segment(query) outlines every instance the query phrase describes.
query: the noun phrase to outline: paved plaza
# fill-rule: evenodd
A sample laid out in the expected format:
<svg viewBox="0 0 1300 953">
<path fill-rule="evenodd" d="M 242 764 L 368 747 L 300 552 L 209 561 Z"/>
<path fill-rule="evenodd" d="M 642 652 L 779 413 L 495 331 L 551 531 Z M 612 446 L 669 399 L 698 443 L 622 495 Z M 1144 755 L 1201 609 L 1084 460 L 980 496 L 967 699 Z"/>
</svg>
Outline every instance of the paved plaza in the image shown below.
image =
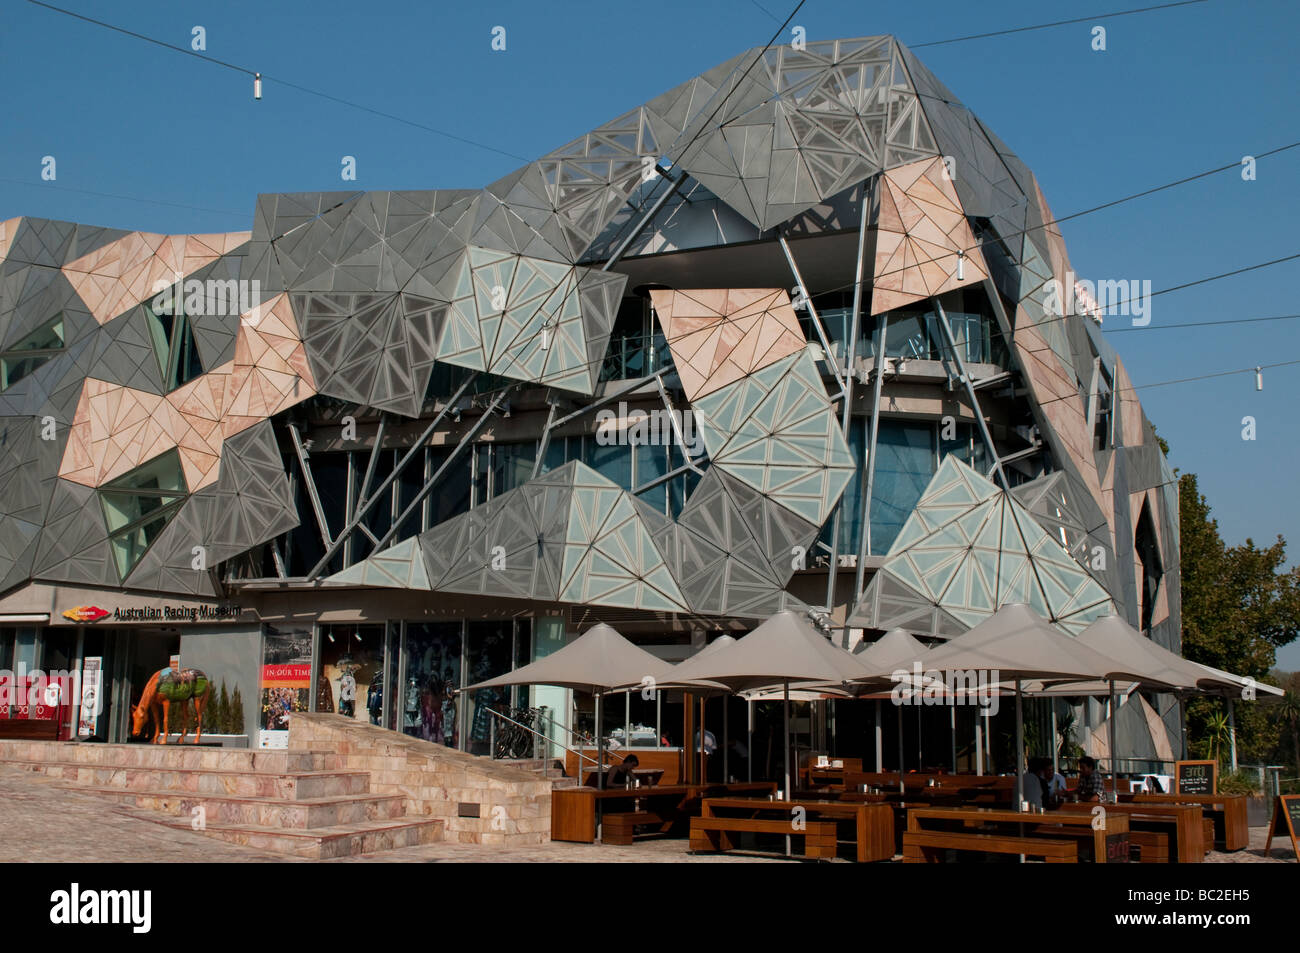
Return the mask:
<svg viewBox="0 0 1300 953">
<path fill-rule="evenodd" d="M 214 862 L 302 862 L 293 858 L 230 844 L 200 834 L 161 825 L 150 815 L 124 809 L 110 800 L 67 788 L 52 779 L 0 764 L 0 862 Z M 589 863 L 630 861 L 647 863 L 786 863 L 780 858 L 725 855 L 690 855 L 681 839 L 644 840 L 627 847 L 557 843 L 531 847 L 492 848 L 454 843 L 436 843 L 327 862 L 389 862 L 412 863 L 443 862 L 538 862 Z M 1205 860 L 1212 863 L 1296 861 L 1286 839 L 1280 849 L 1276 838 L 1271 858 L 1263 855 L 1265 828 L 1251 828 L 1251 848 L 1233 853 L 1212 852 Z"/>
</svg>

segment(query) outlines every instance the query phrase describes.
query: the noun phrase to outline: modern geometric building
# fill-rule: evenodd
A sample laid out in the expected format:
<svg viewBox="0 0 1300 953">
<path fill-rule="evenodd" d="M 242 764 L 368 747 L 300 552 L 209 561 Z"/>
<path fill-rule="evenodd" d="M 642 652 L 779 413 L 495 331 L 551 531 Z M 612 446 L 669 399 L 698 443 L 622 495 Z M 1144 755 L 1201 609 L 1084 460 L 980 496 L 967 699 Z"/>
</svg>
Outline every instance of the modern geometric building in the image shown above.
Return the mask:
<svg viewBox="0 0 1300 953">
<path fill-rule="evenodd" d="M 1112 609 L 1173 650 L 1180 647 L 1176 485 L 1126 373 L 1086 301 L 1078 305 L 1066 248 L 1034 174 L 897 40 L 884 36 L 746 51 L 480 189 L 260 195 L 248 233 L 166 236 L 20 217 L 0 224 L 0 627 L 0 667 L 73 668 L 99 658 L 109 705 L 92 732 L 121 738 L 126 702 L 172 653 L 253 697 L 268 697 L 265 664 L 295 661 L 308 705 L 343 709 L 342 677 L 362 683 L 353 713 L 399 730 L 481 751 L 491 695 L 450 691 L 543 655 L 602 620 L 667 657 L 683 657 L 719 630 L 740 634 L 781 608 L 807 612 L 847 643 L 899 626 L 931 641 L 961 634 L 1006 602 L 1024 602 L 1071 634 Z M 1146 695 L 1125 718 L 1127 745 L 1138 753 L 1178 747 L 1179 711 L 1169 699 Z M 567 711 L 564 693 L 536 688 L 533 699 Z M 258 705 L 246 704 L 249 734 L 258 732 Z"/>
</svg>

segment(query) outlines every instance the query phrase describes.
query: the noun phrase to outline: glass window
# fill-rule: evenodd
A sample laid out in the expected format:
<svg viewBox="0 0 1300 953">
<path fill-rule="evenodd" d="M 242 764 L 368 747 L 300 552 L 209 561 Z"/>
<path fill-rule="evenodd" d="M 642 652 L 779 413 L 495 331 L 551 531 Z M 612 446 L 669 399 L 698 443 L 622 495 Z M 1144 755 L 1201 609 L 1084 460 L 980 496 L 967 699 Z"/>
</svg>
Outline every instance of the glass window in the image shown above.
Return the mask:
<svg viewBox="0 0 1300 953">
<path fill-rule="evenodd" d="M 585 444 L 586 463 L 604 477 L 626 490 L 632 490 L 632 447 L 616 444 L 602 445 L 593 439 Z"/>
<path fill-rule="evenodd" d="M 879 554 L 887 552 L 924 491 L 934 473 L 934 428 L 932 424 L 912 425 L 882 421 L 878 438 L 871 515 L 871 552 Z"/>
<path fill-rule="evenodd" d="M 405 638 L 405 681 L 400 694 L 401 703 L 400 730 L 407 735 L 451 747 L 459 746 L 458 711 L 455 693 L 461 686 L 462 626 L 460 622 L 407 623 Z"/>
<path fill-rule="evenodd" d="M 669 472 L 669 446 L 655 443 L 637 445 L 634 449 L 635 483 L 639 487 Z M 638 498 L 650 504 L 659 512 L 669 513 L 668 488 L 668 480 L 638 495 Z"/>
<path fill-rule="evenodd" d="M 110 535 L 110 544 L 121 577 L 125 579 L 182 505 L 188 493 L 177 450 L 172 449 L 107 484 L 98 491 Z"/>
<path fill-rule="evenodd" d="M 513 649 L 513 625 L 511 620 L 499 621 L 470 621 L 467 625 L 468 632 L 466 684 L 472 684 L 511 672 Z M 490 741 L 490 721 L 489 710 L 506 711 L 511 694 L 507 688 L 486 688 L 467 693 L 465 719 L 467 738 L 464 749 L 474 754 L 488 754 Z"/>
<path fill-rule="evenodd" d="M 530 441 L 525 443 L 493 444 L 493 497 L 497 496 L 514 489 L 530 479 L 537 451 L 537 442 Z"/>
<path fill-rule="evenodd" d="M 173 391 L 204 373 L 189 320 L 184 314 L 159 314 L 146 304 L 144 309 L 156 358 L 159 365 L 164 391 Z"/>
<path fill-rule="evenodd" d="M 60 313 L 9 348 L 0 352 L 0 392 L 6 389 L 61 353 L 65 346 L 64 315 Z"/>
<path fill-rule="evenodd" d="M 382 624 L 330 624 L 321 626 L 320 663 L 317 674 L 317 688 L 316 711 L 336 713 L 363 722 L 378 723 L 378 715 L 372 715 L 370 707 L 375 703 L 370 688 L 378 687 L 378 711 L 382 713 L 382 691 L 386 626 Z"/>
<path fill-rule="evenodd" d="M 471 468 L 472 454 L 463 453 L 451 463 L 440 479 L 437 488 L 429 495 L 429 526 L 436 525 L 454 516 L 469 511 L 471 495 Z M 435 473 L 449 460 L 453 447 L 430 448 L 430 474 Z"/>
</svg>

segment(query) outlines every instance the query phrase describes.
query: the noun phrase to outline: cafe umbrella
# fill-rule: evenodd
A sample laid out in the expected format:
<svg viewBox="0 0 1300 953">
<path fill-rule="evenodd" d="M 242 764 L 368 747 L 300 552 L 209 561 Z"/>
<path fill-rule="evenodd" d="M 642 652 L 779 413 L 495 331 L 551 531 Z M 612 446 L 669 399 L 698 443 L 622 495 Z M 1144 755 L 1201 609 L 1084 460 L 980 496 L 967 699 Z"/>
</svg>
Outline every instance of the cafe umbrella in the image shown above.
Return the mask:
<svg viewBox="0 0 1300 953">
<path fill-rule="evenodd" d="M 893 678 L 899 672 L 913 673 L 915 664 L 929 649 L 904 629 L 896 628 L 887 632 L 874 642 L 854 654 L 855 658 L 872 672 L 889 672 L 888 676 L 857 681 L 861 691 L 877 691 L 900 684 L 904 680 Z M 877 771 L 882 770 L 882 699 L 876 698 L 875 704 Z M 903 729 L 901 714 L 898 720 L 898 738 L 900 781 L 903 771 Z"/>
<path fill-rule="evenodd" d="M 834 645 L 804 617 L 786 609 L 774 615 L 730 646 L 707 655 L 699 654 L 677 665 L 665 683 L 675 685 L 688 685 L 702 681 L 721 684 L 738 694 L 779 685 L 783 688 L 784 794 L 787 799 L 792 793 L 789 754 L 789 689 L 792 684 L 843 684 L 869 673 L 854 656 Z"/>
<path fill-rule="evenodd" d="M 1023 748 L 1022 682 L 1029 679 L 1052 680 L 1124 678 L 1134 680 L 1121 663 L 1083 644 L 1076 638 L 1064 634 L 1023 604 L 1007 604 L 977 626 L 928 652 L 924 658 L 927 673 L 990 672 L 989 683 L 1004 679 L 1014 680 L 1016 695 L 1016 804 L 1023 803 L 1023 775 L 1021 765 Z"/>
<path fill-rule="evenodd" d="M 543 658 L 503 675 L 468 686 L 467 691 L 493 687 L 543 684 L 589 692 L 595 697 L 598 787 L 604 787 L 604 750 L 602 730 L 602 695 L 616 689 L 644 684 L 653 685 L 664 679 L 674 667 L 632 643 L 610 626 L 600 622 L 568 645 Z M 578 773 L 582 773 L 581 754 L 579 750 Z"/>
</svg>

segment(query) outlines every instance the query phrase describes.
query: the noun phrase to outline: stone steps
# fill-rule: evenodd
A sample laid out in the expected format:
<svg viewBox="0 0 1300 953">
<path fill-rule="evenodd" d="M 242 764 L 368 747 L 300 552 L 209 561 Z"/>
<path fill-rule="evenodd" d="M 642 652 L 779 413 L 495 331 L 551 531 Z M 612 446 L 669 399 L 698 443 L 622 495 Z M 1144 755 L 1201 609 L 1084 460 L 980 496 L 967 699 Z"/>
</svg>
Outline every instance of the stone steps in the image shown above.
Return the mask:
<svg viewBox="0 0 1300 953">
<path fill-rule="evenodd" d="M 170 791 L 139 791 L 66 785 L 70 788 L 112 799 L 126 807 L 190 819 L 195 818 L 194 809 L 201 806 L 205 823 L 212 825 L 249 825 L 298 830 L 316 829 L 372 821 L 405 818 L 405 798 L 399 795 L 356 794 L 335 797 L 288 800 L 273 798 L 218 796 L 178 793 Z"/>
<path fill-rule="evenodd" d="M 315 860 L 333 859 L 437 842 L 442 839 L 444 821 L 440 819 L 428 818 L 415 819 L 403 817 L 356 822 L 344 825 L 298 830 L 269 825 L 235 824 L 208 824 L 200 833 L 228 842 L 261 850 Z M 191 830 L 190 821 L 167 818 L 160 821 L 166 826 L 181 830 Z"/>
<path fill-rule="evenodd" d="M 329 751 L 315 750 L 206 748 L 189 745 L 113 744 L 75 744 L 39 741 L 6 741 L 0 741 L 0 761 L 52 761 L 137 767 L 160 767 L 205 770 L 268 771 L 283 773 L 337 769 L 344 766 L 339 756 Z"/>
<path fill-rule="evenodd" d="M 192 746 L 131 744 L 121 745 L 15 741 L 0 741 L 0 763 L 46 776 L 61 786 L 115 801 L 124 814 L 260 850 L 309 859 L 330 859 L 441 841 L 447 823 L 443 818 L 407 816 L 408 799 L 401 793 L 372 793 L 369 770 L 346 770 L 346 758 L 328 750 L 278 750 L 206 748 Z"/>
<path fill-rule="evenodd" d="M 369 793 L 369 774 L 361 771 L 301 771 L 289 773 L 274 773 L 260 770 L 180 769 L 55 761 L 27 761 L 5 758 L 5 763 L 77 785 L 135 791 L 155 791 L 207 795 L 227 795 L 294 800 Z"/>
<path fill-rule="evenodd" d="M 560 789 L 578 786 L 578 779 L 564 776 L 563 760 L 551 758 L 542 759 L 497 759 L 495 763 L 508 765 L 532 772 L 537 775 L 540 779 L 550 781 L 553 789 Z"/>
</svg>

